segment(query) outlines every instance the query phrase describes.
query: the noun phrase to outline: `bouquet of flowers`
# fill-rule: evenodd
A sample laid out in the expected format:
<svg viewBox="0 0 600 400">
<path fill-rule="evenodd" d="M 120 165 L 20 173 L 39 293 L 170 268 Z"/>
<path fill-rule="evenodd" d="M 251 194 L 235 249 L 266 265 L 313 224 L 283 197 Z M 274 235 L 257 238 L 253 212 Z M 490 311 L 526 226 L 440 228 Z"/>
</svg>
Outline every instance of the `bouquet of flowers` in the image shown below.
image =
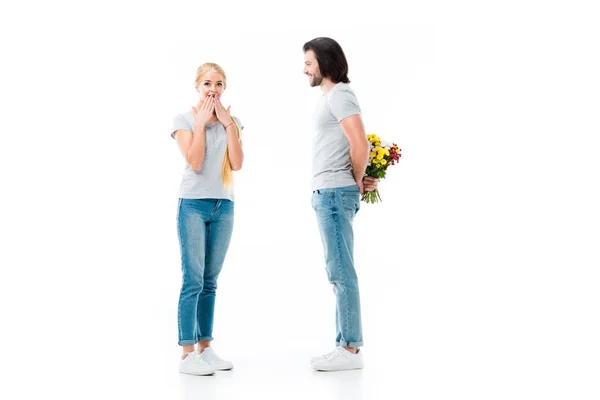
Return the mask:
<svg viewBox="0 0 600 400">
<path fill-rule="evenodd" d="M 394 165 L 398 162 L 401 156 L 401 149 L 395 144 L 382 143 L 381 139 L 375 134 L 369 134 L 367 136 L 370 146 L 370 160 L 365 173 L 368 176 L 380 179 L 385 177 L 388 166 Z M 376 203 L 382 201 L 377 188 L 374 191 L 366 192 L 362 195 L 361 200 L 367 203 Z"/>
</svg>

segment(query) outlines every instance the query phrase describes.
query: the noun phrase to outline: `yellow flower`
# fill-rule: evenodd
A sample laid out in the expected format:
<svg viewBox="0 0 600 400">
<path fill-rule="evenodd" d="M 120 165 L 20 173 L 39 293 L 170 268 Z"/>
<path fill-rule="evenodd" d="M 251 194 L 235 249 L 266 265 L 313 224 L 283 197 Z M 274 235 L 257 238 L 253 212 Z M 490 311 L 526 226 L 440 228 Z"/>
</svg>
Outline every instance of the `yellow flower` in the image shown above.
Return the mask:
<svg viewBox="0 0 600 400">
<path fill-rule="evenodd" d="M 370 134 L 366 136 L 368 138 L 370 142 L 380 142 L 380 141 L 379 137 L 375 134 Z"/>
<path fill-rule="evenodd" d="M 377 154 L 375 151 L 374 151 L 370 153 L 370 157 L 373 158 L 375 158 Z"/>
<path fill-rule="evenodd" d="M 382 159 L 381 162 L 382 165 L 384 165 L 388 162 L 384 159 Z"/>
</svg>

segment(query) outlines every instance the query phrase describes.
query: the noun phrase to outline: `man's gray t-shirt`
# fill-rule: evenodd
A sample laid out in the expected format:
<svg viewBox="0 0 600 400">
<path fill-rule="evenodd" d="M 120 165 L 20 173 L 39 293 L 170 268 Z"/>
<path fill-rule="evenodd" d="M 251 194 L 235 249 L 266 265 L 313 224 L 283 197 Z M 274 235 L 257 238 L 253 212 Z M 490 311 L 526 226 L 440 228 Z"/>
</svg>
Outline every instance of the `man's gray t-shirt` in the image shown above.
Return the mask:
<svg viewBox="0 0 600 400">
<path fill-rule="evenodd" d="M 208 123 L 205 128 L 206 134 L 206 147 L 204 159 L 199 171 L 194 171 L 186 161 L 178 197 L 186 199 L 198 199 L 205 198 L 234 200 L 233 187 L 225 187 L 223 183 L 221 170 L 227 144 L 227 134 L 223 125 L 218 121 Z M 189 113 L 185 113 L 176 115 L 173 121 L 173 129 L 170 136 L 175 140 L 175 131 L 180 130 L 187 130 L 193 133 L 193 129 L 195 121 L 194 117 Z M 240 129 L 244 129 L 241 123 L 237 117 L 234 117 Z"/>
<path fill-rule="evenodd" d="M 339 122 L 347 117 L 361 112 L 356 96 L 348 84 L 339 83 L 328 92 L 323 95 L 315 110 L 314 119 L 313 158 L 313 175 L 311 185 L 313 190 L 331 188 L 335 188 L 355 185 L 350 154 L 350 144 L 341 127 Z"/>
</svg>

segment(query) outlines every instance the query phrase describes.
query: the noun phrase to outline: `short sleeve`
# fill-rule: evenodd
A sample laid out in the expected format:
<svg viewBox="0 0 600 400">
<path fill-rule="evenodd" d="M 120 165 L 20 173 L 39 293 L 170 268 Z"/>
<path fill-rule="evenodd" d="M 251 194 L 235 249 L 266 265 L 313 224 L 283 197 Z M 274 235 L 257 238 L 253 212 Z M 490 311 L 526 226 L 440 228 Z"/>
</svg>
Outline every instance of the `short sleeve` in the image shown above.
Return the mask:
<svg viewBox="0 0 600 400">
<path fill-rule="evenodd" d="M 352 91 L 343 90 L 339 90 L 332 94 L 329 103 L 330 110 L 333 115 L 337 120 L 339 122 L 345 118 L 355 114 L 360 114 L 361 111 L 356 97 Z"/>
<path fill-rule="evenodd" d="M 193 129 L 189 121 L 185 118 L 183 114 L 178 114 L 180 115 L 174 116 L 171 134 L 171 138 L 175 139 L 175 132 L 178 130 L 187 130 L 191 132 L 193 131 Z"/>
<path fill-rule="evenodd" d="M 244 128 L 243 124 L 241 123 L 240 119 L 234 116 L 233 118 L 234 118 L 236 122 L 240 129 L 241 130 L 245 129 Z"/>
</svg>

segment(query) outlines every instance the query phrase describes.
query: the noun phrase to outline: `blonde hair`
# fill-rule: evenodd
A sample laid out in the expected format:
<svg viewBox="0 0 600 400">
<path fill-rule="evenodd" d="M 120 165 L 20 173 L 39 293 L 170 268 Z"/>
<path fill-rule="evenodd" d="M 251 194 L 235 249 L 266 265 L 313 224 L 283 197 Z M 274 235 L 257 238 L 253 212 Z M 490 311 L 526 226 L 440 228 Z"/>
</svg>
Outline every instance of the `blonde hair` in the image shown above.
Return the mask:
<svg viewBox="0 0 600 400">
<path fill-rule="evenodd" d="M 198 89 L 203 76 L 208 73 L 213 72 L 223 75 L 223 80 L 224 90 L 227 86 L 226 81 L 227 80 L 225 72 L 218 64 L 212 63 L 205 63 L 197 68 L 195 80 L 195 88 Z M 228 155 L 228 147 L 226 144 L 226 148 L 221 170 L 223 182 L 224 186 L 231 186 L 233 181 L 232 170 Z M 232 116 L 232 120 L 237 132 L 238 140 L 242 134 L 236 118 Z"/>
</svg>

